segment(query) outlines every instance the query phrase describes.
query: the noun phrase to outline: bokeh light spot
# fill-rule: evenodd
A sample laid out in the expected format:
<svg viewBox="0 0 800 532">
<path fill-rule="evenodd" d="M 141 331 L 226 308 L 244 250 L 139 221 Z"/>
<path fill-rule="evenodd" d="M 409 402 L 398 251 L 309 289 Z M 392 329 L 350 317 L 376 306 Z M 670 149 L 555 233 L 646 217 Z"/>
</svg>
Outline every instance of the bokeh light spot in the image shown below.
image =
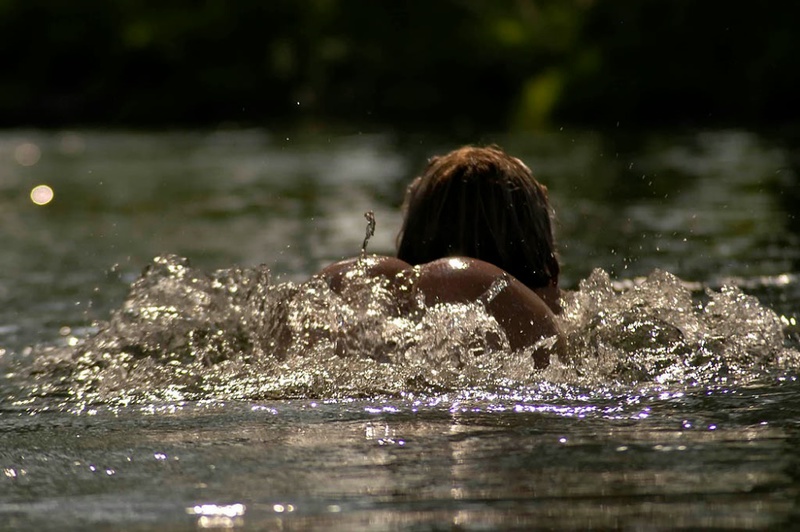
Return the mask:
<svg viewBox="0 0 800 532">
<path fill-rule="evenodd" d="M 62 134 L 59 140 L 58 148 L 61 153 L 68 155 L 77 155 L 82 154 L 85 150 L 85 142 L 82 136 L 76 133 L 68 132 Z"/>
<path fill-rule="evenodd" d="M 41 156 L 41 150 L 37 145 L 30 142 L 24 142 L 16 147 L 14 153 L 14 157 L 19 164 L 23 166 L 32 166 L 38 163 Z"/>
<path fill-rule="evenodd" d="M 54 192 L 52 188 L 47 185 L 38 185 L 31 190 L 30 197 L 33 202 L 37 205 L 45 205 L 51 202 L 54 197 Z"/>
</svg>

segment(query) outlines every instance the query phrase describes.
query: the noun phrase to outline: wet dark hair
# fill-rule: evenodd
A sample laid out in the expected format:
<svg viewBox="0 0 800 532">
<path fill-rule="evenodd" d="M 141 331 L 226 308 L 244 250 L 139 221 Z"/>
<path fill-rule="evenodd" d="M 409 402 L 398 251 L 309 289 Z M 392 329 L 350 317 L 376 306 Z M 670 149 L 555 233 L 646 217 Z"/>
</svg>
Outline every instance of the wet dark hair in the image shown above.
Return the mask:
<svg viewBox="0 0 800 532">
<path fill-rule="evenodd" d="M 422 175 L 409 184 L 404 202 L 404 223 L 397 238 L 398 258 L 415 265 L 450 256 L 466 256 L 489 262 L 505 270 L 530 288 L 540 288 L 558 280 L 559 266 L 555 251 L 550 208 L 546 188 L 535 180 L 529 168 L 520 160 L 510 156 L 497 146 L 479 147 L 467 146 L 430 160 Z"/>
</svg>

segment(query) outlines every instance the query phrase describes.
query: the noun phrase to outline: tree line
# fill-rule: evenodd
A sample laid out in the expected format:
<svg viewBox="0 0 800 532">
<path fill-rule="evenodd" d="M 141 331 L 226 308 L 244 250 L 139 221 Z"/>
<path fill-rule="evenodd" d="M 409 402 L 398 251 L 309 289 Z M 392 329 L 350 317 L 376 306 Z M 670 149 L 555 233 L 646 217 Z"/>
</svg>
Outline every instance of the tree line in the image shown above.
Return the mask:
<svg viewBox="0 0 800 532">
<path fill-rule="evenodd" d="M 0 127 L 56 127 L 80 125 L 168 127 L 231 124 L 249 125 L 296 124 L 317 128 L 339 123 L 459 130 L 482 128 L 534 128 L 565 124 L 611 127 L 737 125 L 766 126 L 796 123 L 800 108 L 794 104 L 800 74 L 796 64 L 800 33 L 793 28 L 800 17 L 800 3 L 674 0 L 235 0 L 73 0 L 0 0 L 0 48 L 5 58 L 0 76 Z"/>
</svg>

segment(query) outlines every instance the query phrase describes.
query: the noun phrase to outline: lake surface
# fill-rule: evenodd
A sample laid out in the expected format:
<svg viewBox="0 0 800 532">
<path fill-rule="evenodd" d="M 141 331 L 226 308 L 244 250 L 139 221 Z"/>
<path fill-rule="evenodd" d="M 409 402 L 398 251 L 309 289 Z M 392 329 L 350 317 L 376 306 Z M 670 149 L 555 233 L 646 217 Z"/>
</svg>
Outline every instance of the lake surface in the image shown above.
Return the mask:
<svg viewBox="0 0 800 532">
<path fill-rule="evenodd" d="M 521 355 L 486 346 L 496 327 L 478 307 L 421 309 L 415 317 L 398 316 L 376 285 L 358 285 L 346 302 L 306 279 L 324 264 L 360 252 L 367 210 L 375 211 L 377 230 L 368 250 L 392 254 L 403 190 L 428 157 L 456 147 L 450 139 L 395 134 L 335 136 L 223 130 L 202 132 L 12 131 L 0 133 L 0 495 L 0 521 L 6 529 L 194 530 L 199 529 L 374 530 L 491 529 L 787 529 L 800 518 L 800 326 L 800 143 L 792 137 L 735 130 L 661 134 L 574 131 L 486 137 L 524 160 L 548 188 L 555 208 L 567 311 L 562 323 L 570 338 L 570 355 L 539 372 Z M 283 333 L 298 339 L 278 357 L 272 340 Z M 360 332 L 361 341 L 342 346 L 334 332 Z"/>
</svg>

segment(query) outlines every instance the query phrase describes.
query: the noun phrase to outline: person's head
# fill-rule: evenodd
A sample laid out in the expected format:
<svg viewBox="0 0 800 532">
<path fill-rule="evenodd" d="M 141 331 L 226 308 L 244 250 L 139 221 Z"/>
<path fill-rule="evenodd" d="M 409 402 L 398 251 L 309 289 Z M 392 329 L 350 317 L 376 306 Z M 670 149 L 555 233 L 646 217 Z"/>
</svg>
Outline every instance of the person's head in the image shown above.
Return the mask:
<svg viewBox="0 0 800 532">
<path fill-rule="evenodd" d="M 467 146 L 430 160 L 422 175 L 414 180 L 408 188 L 404 202 L 404 223 L 397 238 L 398 258 L 415 265 L 450 256 L 467 256 L 491 263 L 503 269 L 532 289 L 558 283 L 559 266 L 555 251 L 550 209 L 546 188 L 535 180 L 529 168 L 518 159 L 510 156 L 497 146 L 481 147 Z"/>
</svg>

